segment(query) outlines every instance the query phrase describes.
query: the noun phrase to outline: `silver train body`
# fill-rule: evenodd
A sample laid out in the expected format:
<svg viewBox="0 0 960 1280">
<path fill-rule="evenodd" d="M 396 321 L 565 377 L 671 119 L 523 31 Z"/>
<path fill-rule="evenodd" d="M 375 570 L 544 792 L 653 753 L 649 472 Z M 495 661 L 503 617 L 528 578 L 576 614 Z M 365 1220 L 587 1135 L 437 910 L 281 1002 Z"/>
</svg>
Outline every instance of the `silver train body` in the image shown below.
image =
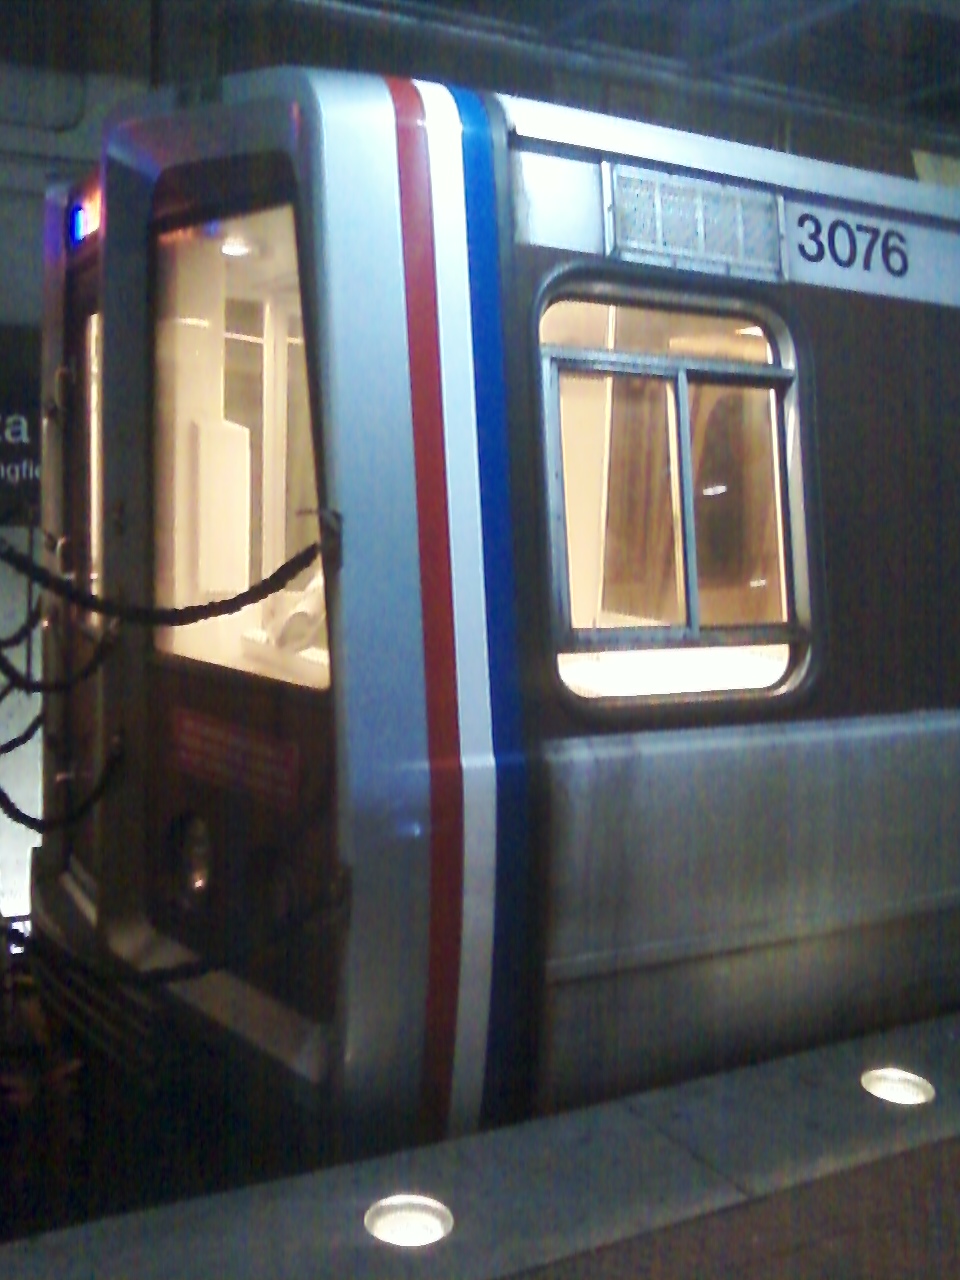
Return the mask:
<svg viewBox="0 0 960 1280">
<path fill-rule="evenodd" d="M 280 69 L 226 80 L 202 99 L 159 93 L 108 126 L 96 182 L 48 201 L 43 526 L 61 539 L 47 566 L 104 600 L 211 609 L 189 627 L 102 623 L 95 607 L 47 595 L 46 671 L 79 675 L 93 652 L 104 658 L 92 676 L 47 701 L 45 814 L 63 819 L 34 860 L 36 966 L 51 1005 L 144 1077 L 169 1068 L 174 1045 L 202 1040 L 274 1084 L 398 1142 L 593 1101 L 955 1006 L 960 998 L 960 562 L 960 193 L 592 113 L 409 81 Z M 213 616 L 316 540 L 322 557 L 265 600 Z"/>
</svg>

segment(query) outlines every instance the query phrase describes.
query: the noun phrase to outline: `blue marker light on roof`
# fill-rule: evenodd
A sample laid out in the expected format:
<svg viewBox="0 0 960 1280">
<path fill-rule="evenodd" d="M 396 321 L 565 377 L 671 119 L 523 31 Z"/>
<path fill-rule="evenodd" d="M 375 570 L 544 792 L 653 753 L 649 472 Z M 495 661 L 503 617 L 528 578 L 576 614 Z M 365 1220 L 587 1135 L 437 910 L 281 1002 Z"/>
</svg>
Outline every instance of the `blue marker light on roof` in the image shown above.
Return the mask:
<svg viewBox="0 0 960 1280">
<path fill-rule="evenodd" d="M 70 211 L 69 220 L 69 238 L 72 245 L 76 245 L 81 242 L 84 236 L 84 213 L 82 205 L 74 205 Z"/>
<path fill-rule="evenodd" d="M 69 240 L 72 247 L 76 247 L 100 228 L 101 204 L 99 189 L 94 189 L 70 207 L 68 215 L 67 226 Z"/>
</svg>

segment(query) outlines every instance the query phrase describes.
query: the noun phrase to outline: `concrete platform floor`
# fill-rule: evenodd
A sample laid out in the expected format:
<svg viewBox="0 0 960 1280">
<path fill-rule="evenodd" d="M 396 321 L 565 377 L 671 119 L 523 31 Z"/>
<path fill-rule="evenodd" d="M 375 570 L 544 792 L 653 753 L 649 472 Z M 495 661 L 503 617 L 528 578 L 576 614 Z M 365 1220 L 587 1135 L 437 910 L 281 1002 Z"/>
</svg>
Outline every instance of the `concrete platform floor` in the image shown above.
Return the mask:
<svg viewBox="0 0 960 1280">
<path fill-rule="evenodd" d="M 960 1141 L 950 1139 L 766 1196 L 735 1207 L 525 1272 L 524 1280 L 670 1280 L 678 1278 L 701 1280 L 943 1280 L 960 1274 Z"/>
<path fill-rule="evenodd" d="M 502 1131 L 103 1220 L 0 1247 L 0 1275 L 7 1280 L 113 1280 L 346 1277 L 352 1280 L 427 1277 L 599 1280 L 629 1276 L 804 1280 L 872 1280 L 960 1276 L 960 1019 L 959 1014 Z M 365 1233 L 363 1215 L 374 1199 L 401 1191 L 425 1193 L 448 1204 L 456 1222 L 451 1235 L 424 1250 L 392 1249 Z M 869 1096 L 859 1085 L 863 1070 L 890 1063 L 918 1073 L 933 1083 L 937 1098 L 927 1106 L 901 1108 Z"/>
</svg>

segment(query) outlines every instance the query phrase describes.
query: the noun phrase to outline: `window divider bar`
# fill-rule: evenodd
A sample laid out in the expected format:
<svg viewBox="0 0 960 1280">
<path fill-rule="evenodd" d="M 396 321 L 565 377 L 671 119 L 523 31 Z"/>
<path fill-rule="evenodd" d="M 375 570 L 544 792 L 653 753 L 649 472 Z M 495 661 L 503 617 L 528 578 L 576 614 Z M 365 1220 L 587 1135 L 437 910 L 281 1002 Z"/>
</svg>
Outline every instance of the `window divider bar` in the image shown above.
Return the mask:
<svg viewBox="0 0 960 1280">
<path fill-rule="evenodd" d="M 685 368 L 678 371 L 676 386 L 678 402 L 678 441 L 680 461 L 684 558 L 689 633 L 693 636 L 700 635 L 700 611 L 694 505 L 694 484 L 691 433 L 690 428 L 688 383 Z"/>
<path fill-rule="evenodd" d="M 786 645 L 799 646 L 809 644 L 809 633 L 804 628 L 789 624 L 755 624 L 736 626 L 703 628 L 696 636 L 689 628 L 638 625 L 634 627 L 564 629 L 559 632 L 558 648 L 563 651 L 582 651 L 587 652 L 624 650 L 637 653 L 663 650 L 744 648 L 754 646 Z"/>
<path fill-rule="evenodd" d="M 566 620 L 572 619 L 572 603 L 570 597 L 566 523 L 565 519 L 566 499 L 563 469 L 562 430 L 560 406 L 560 369 L 555 361 L 546 353 L 542 358 L 541 367 L 545 417 L 547 422 L 546 445 L 550 553 L 557 570 L 555 585 L 554 626 L 558 636 L 562 635 Z"/>
<path fill-rule="evenodd" d="M 757 364 L 732 360 L 715 360 L 690 356 L 659 356 L 606 350 L 544 345 L 540 354 L 576 371 L 598 374 L 628 374 L 676 378 L 682 369 L 694 381 L 720 381 L 749 386 L 768 387 L 783 387 L 792 384 L 796 376 L 795 369 L 777 364 Z"/>
</svg>

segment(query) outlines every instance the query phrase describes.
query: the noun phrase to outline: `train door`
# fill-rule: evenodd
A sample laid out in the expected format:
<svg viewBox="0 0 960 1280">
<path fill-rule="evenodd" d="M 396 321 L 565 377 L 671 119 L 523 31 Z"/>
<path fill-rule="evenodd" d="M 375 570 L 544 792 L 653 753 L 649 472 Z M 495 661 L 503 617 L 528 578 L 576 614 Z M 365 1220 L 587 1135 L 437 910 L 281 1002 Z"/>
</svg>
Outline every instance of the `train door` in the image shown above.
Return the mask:
<svg viewBox="0 0 960 1280">
<path fill-rule="evenodd" d="M 66 267 L 62 365 L 58 380 L 58 412 L 52 421 L 60 433 L 60 460 L 54 554 L 59 568 L 80 590 L 99 594 L 102 556 L 102 316 L 99 297 L 99 256 L 95 225 L 98 216 L 95 195 L 72 207 L 74 223 L 66 230 L 70 250 Z M 102 683 L 96 659 L 103 643 L 103 627 L 98 614 L 63 601 L 58 607 L 58 626 L 52 630 L 57 651 L 53 668 L 70 687 L 56 699 L 60 716 L 56 742 L 57 765 L 53 773 L 53 799 L 58 813 L 77 812 L 96 783 L 103 765 Z M 92 906 L 96 905 L 99 877 L 99 808 L 95 805 L 84 817 L 65 828 L 65 855 L 75 880 Z"/>
<path fill-rule="evenodd" d="M 155 629 L 148 661 L 150 732 L 147 785 L 150 914 L 158 927 L 204 957 L 219 959 L 266 995 L 315 1022 L 333 1016 L 338 950 L 334 905 L 343 896 L 335 841 L 334 728 L 324 572 L 319 557 L 262 602 L 248 600 L 252 588 L 320 539 L 318 483 L 306 365 L 293 208 L 286 204 L 220 219 L 175 226 L 154 233 L 153 590 L 159 607 L 199 606 L 210 613 L 189 625 Z"/>
</svg>

